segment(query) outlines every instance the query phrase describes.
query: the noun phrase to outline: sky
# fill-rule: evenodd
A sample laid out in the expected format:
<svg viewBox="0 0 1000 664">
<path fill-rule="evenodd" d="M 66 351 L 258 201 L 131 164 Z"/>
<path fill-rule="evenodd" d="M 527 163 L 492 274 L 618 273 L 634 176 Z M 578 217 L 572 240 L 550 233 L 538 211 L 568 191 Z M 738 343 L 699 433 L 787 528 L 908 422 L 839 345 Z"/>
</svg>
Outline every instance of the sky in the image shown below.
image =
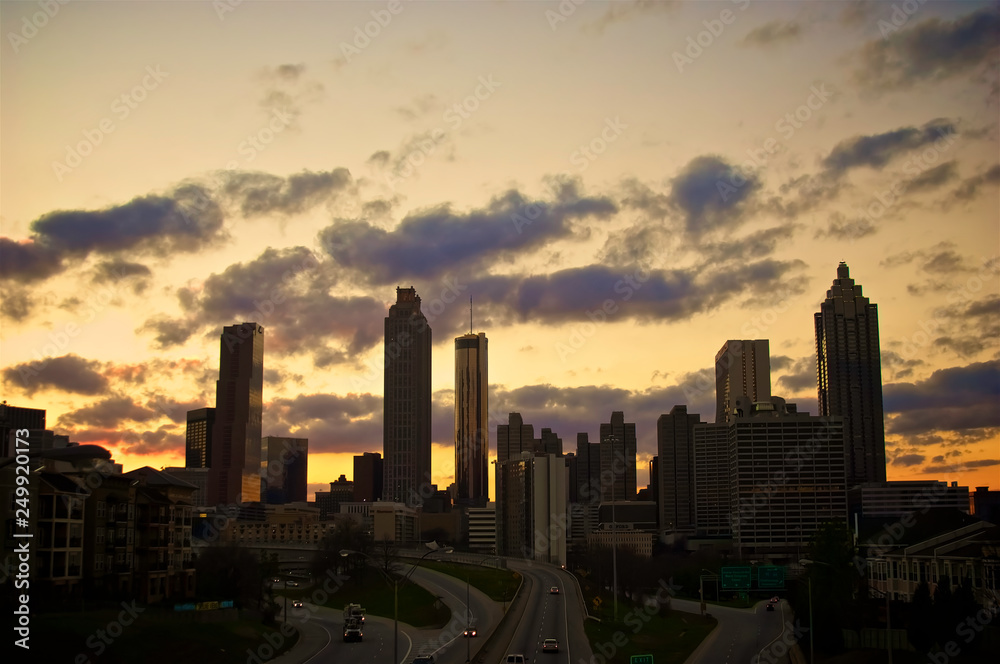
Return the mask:
<svg viewBox="0 0 1000 664">
<path fill-rule="evenodd" d="M 222 326 L 252 320 L 265 328 L 264 434 L 308 437 L 310 493 L 352 470 L 352 455 L 382 450 L 382 323 L 398 287 L 416 287 L 433 332 L 433 479 L 443 488 L 453 481 L 454 338 L 472 328 L 489 336 L 491 453 L 495 458 L 495 428 L 512 411 L 561 435 L 566 452 L 618 410 L 637 426 L 640 487 L 656 447 L 656 418 L 680 403 L 714 421 L 714 356 L 727 339 L 769 339 L 772 392 L 816 415 L 815 314 L 843 261 L 879 310 L 889 480 L 932 479 L 1000 489 L 1000 4 L 989 2 L 524 1 L 414 2 L 97 2 L 0 2 L 0 135 L 0 380 L 9 404 L 48 410 L 48 427 L 77 441 L 107 445 L 124 467 L 183 465 L 186 410 L 214 405 Z"/>
</svg>

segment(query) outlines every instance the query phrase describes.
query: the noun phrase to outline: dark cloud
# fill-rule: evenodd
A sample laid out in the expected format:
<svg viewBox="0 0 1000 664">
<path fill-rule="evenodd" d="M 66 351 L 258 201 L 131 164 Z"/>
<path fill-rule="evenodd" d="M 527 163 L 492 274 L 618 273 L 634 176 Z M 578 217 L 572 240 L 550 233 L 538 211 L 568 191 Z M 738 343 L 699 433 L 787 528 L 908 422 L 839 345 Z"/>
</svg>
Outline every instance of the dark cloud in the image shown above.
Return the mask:
<svg viewBox="0 0 1000 664">
<path fill-rule="evenodd" d="M 304 437 L 309 439 L 309 453 L 360 453 L 365 450 L 381 450 L 383 433 L 382 422 L 382 397 L 371 394 L 352 394 L 346 396 L 327 394 L 303 394 L 290 398 L 278 398 L 264 405 L 265 435 Z"/>
<path fill-rule="evenodd" d="M 923 360 L 915 358 L 905 358 L 897 352 L 883 348 L 881 351 L 881 363 L 883 368 L 893 372 L 893 380 L 900 380 L 912 376 L 915 368 L 926 364 Z"/>
<path fill-rule="evenodd" d="M 958 176 L 955 159 L 932 168 L 909 180 L 903 183 L 907 193 L 913 193 L 932 190 L 940 187 L 958 178 Z"/>
<path fill-rule="evenodd" d="M 49 357 L 33 362 L 23 362 L 3 369 L 3 379 L 9 388 L 18 389 L 29 396 L 38 391 L 50 389 L 85 395 L 97 395 L 108 389 L 108 380 L 102 373 L 102 366 L 99 361 L 85 359 L 73 353 L 57 357 Z"/>
<path fill-rule="evenodd" d="M 122 425 L 125 422 L 136 422 L 143 423 L 158 419 L 163 415 L 155 409 L 147 408 L 136 403 L 129 397 L 122 395 L 114 395 L 101 400 L 95 403 L 66 413 L 59 418 L 58 422 L 59 426 L 74 429 L 80 427 L 94 427 L 112 430 L 129 428 Z"/>
<path fill-rule="evenodd" d="M 993 5 L 949 21 L 934 17 L 899 29 L 884 19 L 878 22 L 884 38 L 874 39 L 863 46 L 858 54 L 858 62 L 854 74 L 856 80 L 865 88 L 877 90 L 907 89 L 920 82 L 936 82 L 962 74 L 976 72 L 979 67 L 992 61 L 1000 38 L 1000 11 Z"/>
<path fill-rule="evenodd" d="M 23 322 L 28 318 L 34 308 L 34 297 L 28 289 L 13 284 L 5 287 L 3 297 L 0 301 L 0 313 L 5 318 L 18 322 Z M 4 240 L 0 237 L 0 241 Z"/>
<path fill-rule="evenodd" d="M 951 202 L 965 202 L 974 199 L 978 194 L 981 188 L 988 186 L 994 186 L 1000 183 L 1000 164 L 995 164 L 985 171 L 965 179 L 958 188 L 953 191 L 951 195 Z"/>
<path fill-rule="evenodd" d="M 442 106 L 440 101 L 433 93 L 427 93 L 414 98 L 410 104 L 406 106 L 399 106 L 393 109 L 397 113 L 405 119 L 410 120 L 415 120 Z"/>
<path fill-rule="evenodd" d="M 815 238 L 825 238 L 854 241 L 872 234 L 878 230 L 870 220 L 863 217 L 850 220 L 842 212 L 833 212 L 828 218 L 828 223 L 826 227 L 817 229 L 814 234 Z"/>
<path fill-rule="evenodd" d="M 997 347 L 1000 342 L 1000 296 L 988 295 L 975 301 L 958 296 L 966 294 L 962 289 L 955 289 L 949 297 L 955 303 L 934 311 L 934 316 L 930 321 L 935 327 L 931 329 L 940 334 L 934 341 L 935 347 L 947 348 L 964 358 L 971 358 L 985 350 Z"/>
<path fill-rule="evenodd" d="M 887 423 L 887 433 L 919 433 L 933 431 L 961 430 L 1000 426 L 1000 410 L 996 407 L 1000 396 L 1000 361 L 991 361 L 938 370 L 925 380 L 914 383 L 890 383 L 885 385 L 883 391 L 884 411 L 892 417 Z"/>
<path fill-rule="evenodd" d="M 800 37 L 802 32 L 802 26 L 794 21 L 773 20 L 755 28 L 740 42 L 745 46 L 768 47 L 782 42 L 795 41 Z"/>
<path fill-rule="evenodd" d="M 361 220 L 342 220 L 321 231 L 321 240 L 326 251 L 341 265 L 354 271 L 368 282 L 376 284 L 400 283 L 408 280 L 439 277 L 457 270 L 483 272 L 492 262 L 534 250 L 555 239 L 565 238 L 582 231 L 577 222 L 590 218 L 605 219 L 618 210 L 608 198 L 581 197 L 575 190 L 550 202 L 529 200 L 512 190 L 495 198 L 484 208 L 456 214 L 446 205 L 409 215 L 394 229 L 386 230 Z"/>
<path fill-rule="evenodd" d="M 237 171 L 227 172 L 226 181 L 222 190 L 225 195 L 235 200 L 243 215 L 249 217 L 276 214 L 288 215 L 301 213 L 344 192 L 353 182 L 350 172 L 342 167 L 331 171 L 319 172 L 304 171 L 284 178 L 260 172 Z"/>
<path fill-rule="evenodd" d="M 940 275 L 961 273 L 976 270 L 975 266 L 971 265 L 955 251 L 957 245 L 950 241 L 942 241 L 928 248 L 915 250 L 905 251 L 890 255 L 880 261 L 880 266 L 889 268 L 893 268 L 917 262 L 921 271 Z"/>
<path fill-rule="evenodd" d="M 795 394 L 805 391 L 815 391 L 817 387 L 817 357 L 814 354 L 793 360 L 786 358 L 790 363 L 779 360 L 779 364 L 787 364 L 787 366 L 779 368 L 775 366 L 772 359 L 772 372 L 780 370 L 785 372 L 776 379 L 774 384 L 775 388 L 773 394 Z"/>
<path fill-rule="evenodd" d="M 66 260 L 81 260 L 92 254 L 111 254 L 122 251 L 138 254 L 166 256 L 176 253 L 196 252 L 222 243 L 227 237 L 222 225 L 223 217 L 221 210 L 200 186 L 185 184 L 167 195 L 150 195 L 136 198 L 125 204 L 98 210 L 74 210 L 50 212 L 31 223 L 32 237 L 20 243 L 0 237 L 0 250 L 3 259 L 0 274 L 3 278 L 23 282 L 37 281 L 54 275 L 66 269 Z"/>
<path fill-rule="evenodd" d="M 935 119 L 920 127 L 906 127 L 878 134 L 859 136 L 844 140 L 837 144 L 823 160 L 824 174 L 828 177 L 838 178 L 853 168 L 864 166 L 879 170 L 886 166 L 891 160 L 907 152 L 927 146 L 944 137 L 954 134 L 957 130 L 954 124 L 944 119 Z"/>
<path fill-rule="evenodd" d="M 270 248 L 252 261 L 230 265 L 221 273 L 210 275 L 198 289 L 179 289 L 178 297 L 186 314 L 180 318 L 156 317 L 147 321 L 137 332 L 154 332 L 157 346 L 164 348 L 184 343 L 200 330 L 212 338 L 220 334 L 222 327 L 235 321 L 252 320 L 265 327 L 265 349 L 279 356 L 309 354 L 320 367 L 351 361 L 381 341 L 386 308 L 382 300 L 367 296 L 333 295 L 337 282 L 335 266 L 322 260 L 306 247 L 299 246 L 279 250 Z"/>
<path fill-rule="evenodd" d="M 927 458 L 923 455 L 919 454 L 905 454 L 903 455 L 899 455 L 892 459 L 891 465 L 907 467 L 919 465 Z"/>
<path fill-rule="evenodd" d="M 981 459 L 955 464 L 942 464 L 928 465 L 923 469 L 923 473 L 928 474 L 957 473 L 969 471 L 978 468 L 991 467 L 1000 465 L 1000 459 Z"/>
<path fill-rule="evenodd" d="M 683 215 L 688 232 L 696 236 L 716 230 L 731 230 L 737 227 L 744 221 L 752 199 L 761 187 L 760 180 L 754 174 L 738 173 L 734 166 L 715 156 L 699 156 L 692 160 L 672 181 L 670 199 L 671 206 Z"/>
</svg>

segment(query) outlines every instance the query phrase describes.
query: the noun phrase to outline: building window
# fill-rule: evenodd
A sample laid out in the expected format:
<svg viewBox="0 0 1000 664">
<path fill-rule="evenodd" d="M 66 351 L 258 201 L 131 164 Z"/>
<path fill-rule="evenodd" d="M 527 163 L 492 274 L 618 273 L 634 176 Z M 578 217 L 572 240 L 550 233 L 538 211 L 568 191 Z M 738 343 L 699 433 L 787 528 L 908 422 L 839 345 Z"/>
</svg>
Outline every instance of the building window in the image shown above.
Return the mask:
<svg viewBox="0 0 1000 664">
<path fill-rule="evenodd" d="M 105 501 L 97 501 L 96 506 L 96 516 L 100 518 L 101 517 L 105 517 Z"/>
</svg>

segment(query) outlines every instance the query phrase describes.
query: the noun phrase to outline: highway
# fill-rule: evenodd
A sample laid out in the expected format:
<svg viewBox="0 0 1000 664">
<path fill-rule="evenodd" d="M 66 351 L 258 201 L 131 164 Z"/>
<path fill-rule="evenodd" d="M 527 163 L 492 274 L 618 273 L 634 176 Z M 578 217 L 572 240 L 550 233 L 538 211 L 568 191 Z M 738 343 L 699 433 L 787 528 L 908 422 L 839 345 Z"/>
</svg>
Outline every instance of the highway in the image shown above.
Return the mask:
<svg viewBox="0 0 1000 664">
<path fill-rule="evenodd" d="M 795 627 L 790 623 L 791 617 L 786 603 L 782 600 L 773 612 L 766 611 L 766 602 L 761 602 L 749 609 L 740 609 L 708 604 L 707 611 L 720 622 L 716 628 L 686 661 L 685 664 L 772 664 L 789 662 L 788 649 L 794 638 Z M 671 605 L 675 609 L 696 614 L 700 613 L 699 602 L 672 598 Z"/>
<path fill-rule="evenodd" d="M 521 591 L 527 593 L 524 610 L 508 646 L 497 661 L 502 663 L 505 653 L 523 654 L 528 662 L 542 662 L 556 664 L 583 661 L 590 662 L 592 654 L 583 627 L 584 615 L 578 587 L 569 573 L 553 565 L 508 559 L 509 566 L 524 576 L 525 584 Z M 543 653 L 542 642 L 547 638 L 558 639 L 560 650 L 557 654 Z M 554 586 L 559 588 L 559 594 L 551 594 L 549 589 Z"/>
<path fill-rule="evenodd" d="M 475 656 L 488 634 L 498 623 L 502 615 L 502 608 L 474 587 L 468 587 L 469 608 L 480 635 L 471 639 L 463 636 L 466 625 L 466 598 L 467 586 L 465 581 L 419 566 L 412 574 L 412 580 L 440 598 L 451 610 L 452 620 L 441 629 L 418 629 L 400 621 L 398 642 L 399 664 L 408 664 L 416 655 L 433 654 L 437 664 L 464 664 L 469 656 Z M 324 647 L 303 664 L 349 663 L 354 664 L 390 664 L 393 660 L 394 629 L 392 616 L 385 617 L 368 615 L 365 624 L 363 641 L 343 643 L 343 615 L 341 610 L 316 606 L 306 602 L 302 609 L 290 609 L 290 620 L 294 622 L 308 616 L 309 621 L 325 630 L 329 637 Z M 401 570 L 404 575 L 410 568 L 406 566 Z"/>
</svg>

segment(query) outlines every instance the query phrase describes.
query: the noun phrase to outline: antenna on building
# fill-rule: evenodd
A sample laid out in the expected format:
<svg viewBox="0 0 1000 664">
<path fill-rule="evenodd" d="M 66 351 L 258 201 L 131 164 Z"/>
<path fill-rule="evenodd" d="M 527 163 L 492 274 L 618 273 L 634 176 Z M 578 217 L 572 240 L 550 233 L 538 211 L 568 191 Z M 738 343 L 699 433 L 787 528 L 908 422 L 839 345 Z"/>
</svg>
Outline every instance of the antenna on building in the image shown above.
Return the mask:
<svg viewBox="0 0 1000 664">
<path fill-rule="evenodd" d="M 470 295 L 470 334 L 473 334 L 473 311 L 472 298 Z"/>
</svg>

